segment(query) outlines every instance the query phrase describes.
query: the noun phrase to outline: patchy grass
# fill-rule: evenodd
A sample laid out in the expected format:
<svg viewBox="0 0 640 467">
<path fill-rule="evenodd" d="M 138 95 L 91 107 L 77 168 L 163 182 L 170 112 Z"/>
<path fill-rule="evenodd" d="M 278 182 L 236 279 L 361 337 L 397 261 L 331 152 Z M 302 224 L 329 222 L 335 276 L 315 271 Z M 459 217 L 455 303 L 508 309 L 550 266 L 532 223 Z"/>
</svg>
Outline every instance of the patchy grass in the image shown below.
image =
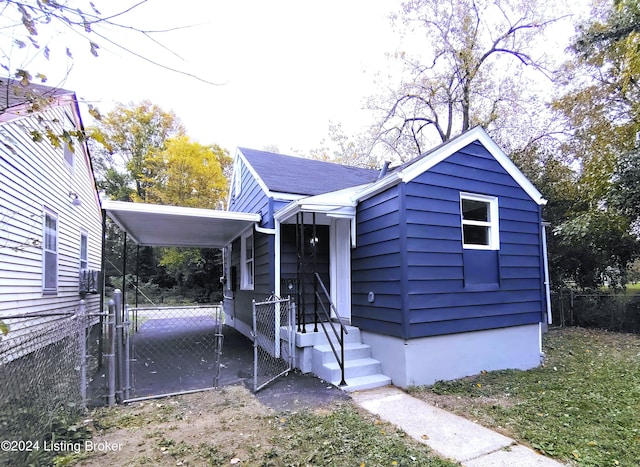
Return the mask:
<svg viewBox="0 0 640 467">
<path fill-rule="evenodd" d="M 92 415 L 94 429 L 93 438 L 96 442 L 104 441 L 120 446 L 117 450 L 108 452 L 88 452 L 60 456 L 57 465 L 110 466 L 204 466 L 235 465 L 268 467 L 273 466 L 417 466 L 450 467 L 456 465 L 443 460 L 431 453 L 428 447 L 413 440 L 402 431 L 372 415 L 350 402 L 332 404 L 319 409 L 277 413 L 263 406 L 248 390 L 240 385 L 218 390 L 144 402 L 118 407 L 95 410 Z"/>
<path fill-rule="evenodd" d="M 550 329 L 544 340 L 546 359 L 542 367 L 528 371 L 514 370 L 490 372 L 478 376 L 450 382 L 439 382 L 432 386 L 413 388 L 411 394 L 472 419 L 525 443 L 547 455 L 582 466 L 640 466 L 640 336 L 634 335 L 576 328 Z"/>
</svg>

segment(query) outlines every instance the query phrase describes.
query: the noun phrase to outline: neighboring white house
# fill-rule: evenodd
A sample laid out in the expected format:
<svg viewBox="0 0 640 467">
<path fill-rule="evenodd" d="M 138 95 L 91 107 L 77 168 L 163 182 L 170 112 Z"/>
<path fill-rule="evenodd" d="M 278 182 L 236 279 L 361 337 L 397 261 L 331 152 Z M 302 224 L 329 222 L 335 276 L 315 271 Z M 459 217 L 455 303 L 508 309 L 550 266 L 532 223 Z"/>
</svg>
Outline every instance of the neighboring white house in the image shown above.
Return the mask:
<svg viewBox="0 0 640 467">
<path fill-rule="evenodd" d="M 102 214 L 88 151 L 85 143 L 76 141 L 72 148 L 63 143 L 57 146 L 46 138 L 47 127 L 56 135 L 66 131 L 84 130 L 75 93 L 71 91 L 33 84 L 25 86 L 16 80 L 0 79 L 0 192 L 0 318 L 11 328 L 4 341 L 19 333 L 24 322 L 7 318 L 14 315 L 31 314 L 76 312 L 82 297 L 87 302 L 87 312 L 93 313 L 99 311 L 100 295 L 96 293 L 84 294 L 80 284 L 83 270 L 101 270 Z M 34 129 L 44 136 L 42 141 L 34 142 Z"/>
</svg>

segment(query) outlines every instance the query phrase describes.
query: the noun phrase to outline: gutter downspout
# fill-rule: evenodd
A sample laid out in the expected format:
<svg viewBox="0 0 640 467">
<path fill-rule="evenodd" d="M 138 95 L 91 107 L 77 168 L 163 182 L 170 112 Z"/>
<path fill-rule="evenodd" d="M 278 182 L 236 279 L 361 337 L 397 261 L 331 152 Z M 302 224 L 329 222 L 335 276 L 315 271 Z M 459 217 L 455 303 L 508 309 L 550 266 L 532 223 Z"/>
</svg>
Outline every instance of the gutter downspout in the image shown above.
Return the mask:
<svg viewBox="0 0 640 467">
<path fill-rule="evenodd" d="M 543 258 L 544 276 L 545 294 L 547 310 L 547 324 L 552 324 L 551 300 L 550 291 L 550 281 L 549 276 L 548 257 L 546 228 L 549 223 L 542 223 L 542 236 Z"/>
</svg>

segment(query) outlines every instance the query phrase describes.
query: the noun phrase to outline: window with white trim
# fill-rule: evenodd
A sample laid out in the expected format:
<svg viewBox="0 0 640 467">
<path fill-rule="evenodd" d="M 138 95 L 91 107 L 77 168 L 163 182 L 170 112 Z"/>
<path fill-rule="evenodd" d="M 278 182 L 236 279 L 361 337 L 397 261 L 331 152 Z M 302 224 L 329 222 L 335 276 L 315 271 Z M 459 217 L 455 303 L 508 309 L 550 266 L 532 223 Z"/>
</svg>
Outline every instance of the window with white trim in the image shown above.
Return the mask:
<svg viewBox="0 0 640 467">
<path fill-rule="evenodd" d="M 88 233 L 84 231 L 81 231 L 80 236 L 80 270 L 88 270 Z"/>
<path fill-rule="evenodd" d="M 43 236 L 43 293 L 50 294 L 57 293 L 58 279 L 58 219 L 56 214 L 50 211 L 45 211 L 44 215 Z"/>
<path fill-rule="evenodd" d="M 478 249 L 495 250 L 499 249 L 499 230 L 498 197 L 466 193 L 460 194 L 462 236 L 463 242 L 463 248 L 472 249 Z"/>
<path fill-rule="evenodd" d="M 255 263 L 254 258 L 255 254 L 254 249 L 254 241 L 253 232 L 245 233 L 241 238 L 241 288 L 245 290 L 253 290 L 254 288 Z"/>
</svg>

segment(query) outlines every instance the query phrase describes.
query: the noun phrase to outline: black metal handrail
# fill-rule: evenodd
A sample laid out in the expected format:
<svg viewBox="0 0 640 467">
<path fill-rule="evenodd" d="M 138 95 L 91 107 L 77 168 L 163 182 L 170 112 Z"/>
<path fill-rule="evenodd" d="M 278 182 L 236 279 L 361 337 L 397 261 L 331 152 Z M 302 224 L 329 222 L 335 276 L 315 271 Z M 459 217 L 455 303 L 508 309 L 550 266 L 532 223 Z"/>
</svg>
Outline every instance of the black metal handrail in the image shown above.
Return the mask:
<svg viewBox="0 0 640 467">
<path fill-rule="evenodd" d="M 336 349 L 325 326 L 325 321 L 320 320 L 320 323 L 335 357 L 341 370 L 341 381 L 339 385 L 343 386 L 347 385 L 345 378 L 344 338 L 344 335 L 349 333 L 348 332 L 339 313 L 330 296 L 319 274 L 316 272 L 314 273 L 316 284 L 320 284 L 325 297 L 334 313 L 340 325 L 340 332 L 337 331 L 334 322 L 331 318 L 330 312 L 328 311 L 322 298 L 317 290 L 314 291 L 323 312 L 334 334 L 338 340 L 340 347 L 340 356 Z"/>
</svg>

